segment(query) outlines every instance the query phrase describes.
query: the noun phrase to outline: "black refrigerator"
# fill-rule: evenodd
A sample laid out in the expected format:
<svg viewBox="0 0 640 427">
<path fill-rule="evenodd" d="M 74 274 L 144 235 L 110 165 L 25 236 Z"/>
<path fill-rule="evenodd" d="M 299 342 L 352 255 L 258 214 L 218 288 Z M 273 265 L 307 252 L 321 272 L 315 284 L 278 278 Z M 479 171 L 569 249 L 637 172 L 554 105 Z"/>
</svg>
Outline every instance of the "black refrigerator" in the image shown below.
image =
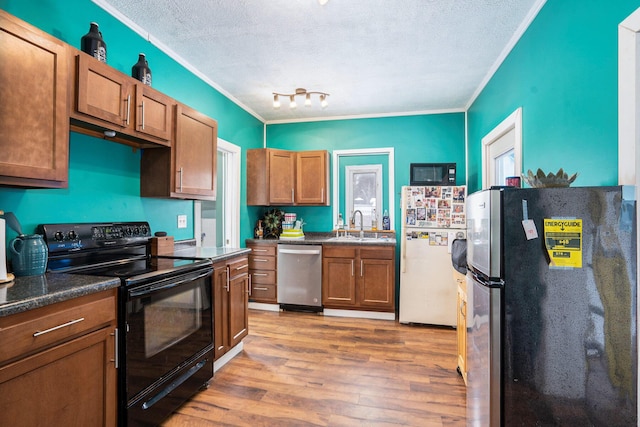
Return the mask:
<svg viewBox="0 0 640 427">
<path fill-rule="evenodd" d="M 634 186 L 534 189 L 494 188 L 469 195 L 467 202 L 467 261 L 468 323 L 467 356 L 468 363 L 467 426 L 637 426 L 637 360 L 636 206 Z"/>
</svg>

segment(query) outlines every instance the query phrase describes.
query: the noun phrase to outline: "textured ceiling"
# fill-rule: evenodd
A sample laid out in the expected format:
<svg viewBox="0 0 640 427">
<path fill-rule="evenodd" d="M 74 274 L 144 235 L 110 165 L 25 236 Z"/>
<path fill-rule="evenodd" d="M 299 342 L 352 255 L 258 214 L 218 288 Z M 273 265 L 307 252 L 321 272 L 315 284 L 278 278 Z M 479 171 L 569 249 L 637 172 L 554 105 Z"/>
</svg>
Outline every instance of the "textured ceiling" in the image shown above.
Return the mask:
<svg viewBox="0 0 640 427">
<path fill-rule="evenodd" d="M 306 120 L 342 117 L 416 113 L 447 110 L 463 110 L 514 40 L 543 4 L 543 0 L 330 0 L 323 6 L 316 0 L 93 0 L 98 4 L 195 71 L 232 99 L 265 122 Z M 274 109 L 272 92 L 291 93 L 298 87 L 329 93 L 327 109 L 322 109 L 316 96 L 311 107 L 304 107 L 304 98 L 297 98 L 298 107 L 292 111 L 285 99 L 280 109 Z"/>
</svg>

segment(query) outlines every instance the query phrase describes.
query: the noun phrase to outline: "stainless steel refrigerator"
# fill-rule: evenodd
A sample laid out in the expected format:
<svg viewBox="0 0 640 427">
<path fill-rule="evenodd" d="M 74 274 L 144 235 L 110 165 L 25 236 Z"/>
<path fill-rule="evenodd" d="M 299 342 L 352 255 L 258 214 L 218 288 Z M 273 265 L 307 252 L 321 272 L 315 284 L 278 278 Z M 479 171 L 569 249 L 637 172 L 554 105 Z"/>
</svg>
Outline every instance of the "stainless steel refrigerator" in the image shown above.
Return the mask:
<svg viewBox="0 0 640 427">
<path fill-rule="evenodd" d="M 402 191 L 402 215 L 400 275 L 399 310 L 399 322 L 410 323 L 456 326 L 457 313 L 456 290 L 453 280 L 453 269 L 451 261 L 451 246 L 454 239 L 465 239 L 465 206 L 466 186 L 403 186 Z"/>
<path fill-rule="evenodd" d="M 532 189 L 500 188 L 470 194 L 467 201 L 468 321 L 467 357 L 468 363 L 467 426 L 637 426 L 637 320 L 636 215 L 635 187 L 599 187 Z"/>
</svg>

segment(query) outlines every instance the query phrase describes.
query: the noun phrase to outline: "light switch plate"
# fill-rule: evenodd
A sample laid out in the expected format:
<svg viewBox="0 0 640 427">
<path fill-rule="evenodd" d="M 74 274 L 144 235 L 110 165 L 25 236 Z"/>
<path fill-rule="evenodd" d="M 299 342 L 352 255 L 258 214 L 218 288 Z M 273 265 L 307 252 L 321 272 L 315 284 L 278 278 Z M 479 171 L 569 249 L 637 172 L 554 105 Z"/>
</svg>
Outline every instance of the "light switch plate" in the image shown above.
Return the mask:
<svg viewBox="0 0 640 427">
<path fill-rule="evenodd" d="M 177 218 L 177 226 L 179 229 L 183 228 L 187 228 L 187 215 L 178 215 Z"/>
</svg>

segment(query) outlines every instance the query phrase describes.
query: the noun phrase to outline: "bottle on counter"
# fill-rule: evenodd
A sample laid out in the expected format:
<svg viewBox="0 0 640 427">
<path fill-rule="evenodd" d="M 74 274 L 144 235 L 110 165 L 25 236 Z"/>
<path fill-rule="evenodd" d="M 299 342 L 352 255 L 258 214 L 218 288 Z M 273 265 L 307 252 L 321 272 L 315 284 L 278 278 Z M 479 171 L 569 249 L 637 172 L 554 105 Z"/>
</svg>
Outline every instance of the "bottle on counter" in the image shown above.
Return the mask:
<svg viewBox="0 0 640 427">
<path fill-rule="evenodd" d="M 372 231 L 376 231 L 377 229 L 377 218 L 375 209 L 373 209 L 372 212 L 371 229 Z"/>
<path fill-rule="evenodd" d="M 138 62 L 132 66 L 132 76 L 146 85 L 151 86 L 152 76 L 151 70 L 147 61 L 144 53 L 139 53 Z"/>
<path fill-rule="evenodd" d="M 339 213 L 337 227 L 337 229 L 343 229 L 344 227 L 344 220 L 342 214 L 343 213 Z"/>
<path fill-rule="evenodd" d="M 352 209 L 351 214 L 349 220 L 349 228 L 351 229 L 355 229 L 355 221 L 354 212 Z"/>
<path fill-rule="evenodd" d="M 382 221 L 383 225 L 383 230 L 390 230 L 390 219 L 389 215 L 388 210 L 385 209 L 383 215 Z"/>
<path fill-rule="evenodd" d="M 86 53 L 92 56 L 101 62 L 107 63 L 107 46 L 103 39 L 97 23 L 91 21 L 89 32 L 81 38 L 81 50 Z"/>
</svg>

